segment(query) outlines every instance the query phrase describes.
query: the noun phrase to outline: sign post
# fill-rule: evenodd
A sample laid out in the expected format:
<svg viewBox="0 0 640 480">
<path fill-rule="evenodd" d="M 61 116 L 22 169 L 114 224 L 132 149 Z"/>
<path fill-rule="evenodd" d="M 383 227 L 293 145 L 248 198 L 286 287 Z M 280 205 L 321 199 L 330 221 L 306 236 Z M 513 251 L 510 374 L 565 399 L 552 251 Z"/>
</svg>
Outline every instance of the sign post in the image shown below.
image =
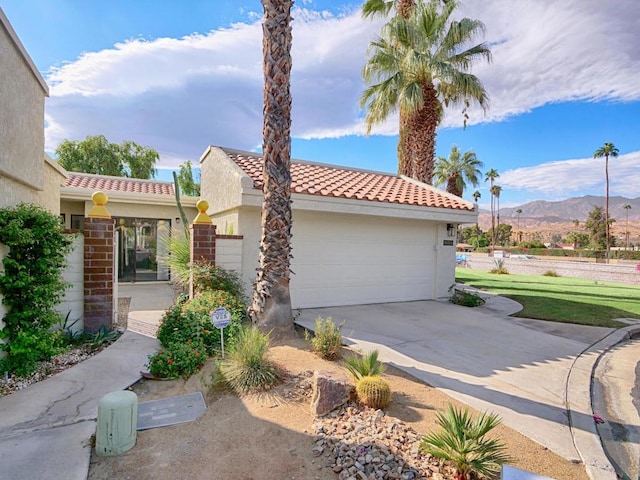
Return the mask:
<svg viewBox="0 0 640 480">
<path fill-rule="evenodd" d="M 224 360 L 224 342 L 223 329 L 229 325 L 231 320 L 231 315 L 229 311 L 222 307 L 218 307 L 211 315 L 211 320 L 214 327 L 220 329 L 221 351 L 222 357 Z"/>
</svg>

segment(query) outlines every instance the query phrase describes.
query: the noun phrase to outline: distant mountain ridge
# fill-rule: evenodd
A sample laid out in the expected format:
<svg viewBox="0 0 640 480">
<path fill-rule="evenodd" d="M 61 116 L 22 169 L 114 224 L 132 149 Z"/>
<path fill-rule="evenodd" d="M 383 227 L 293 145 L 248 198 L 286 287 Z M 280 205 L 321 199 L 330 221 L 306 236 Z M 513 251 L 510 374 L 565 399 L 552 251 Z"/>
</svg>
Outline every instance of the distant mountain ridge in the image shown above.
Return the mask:
<svg viewBox="0 0 640 480">
<path fill-rule="evenodd" d="M 550 223 L 563 223 L 575 220 L 584 221 L 594 206 L 605 207 L 605 196 L 587 196 L 570 198 L 565 200 L 552 202 L 541 200 L 530 202 L 517 207 L 509 208 L 500 208 L 501 221 L 507 218 L 535 219 Z M 631 199 L 619 196 L 609 197 L 609 216 L 620 222 L 626 220 L 628 212 L 629 221 L 640 221 L 640 197 Z M 627 212 L 623 207 L 628 204 L 632 206 Z M 523 210 L 521 214 L 515 212 L 519 209 Z M 490 213 L 483 210 L 483 213 Z"/>
</svg>

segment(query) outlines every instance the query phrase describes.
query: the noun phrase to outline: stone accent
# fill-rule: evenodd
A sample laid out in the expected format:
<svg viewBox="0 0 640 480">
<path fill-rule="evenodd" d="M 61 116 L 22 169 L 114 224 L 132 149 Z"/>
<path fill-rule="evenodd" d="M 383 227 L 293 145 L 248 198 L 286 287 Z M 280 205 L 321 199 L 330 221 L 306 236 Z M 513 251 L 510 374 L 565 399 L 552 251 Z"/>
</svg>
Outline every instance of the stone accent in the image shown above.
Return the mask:
<svg viewBox="0 0 640 480">
<path fill-rule="evenodd" d="M 340 407 L 350 400 L 354 387 L 352 383 L 342 374 L 332 371 L 323 371 L 314 371 L 313 386 L 313 393 L 311 405 L 312 411 L 316 416 L 323 416 Z"/>
<path fill-rule="evenodd" d="M 114 283 L 115 279 L 114 256 L 114 220 L 110 218 L 98 218 L 86 217 L 84 223 L 84 328 L 86 333 L 96 333 L 103 327 L 110 330 L 113 326 L 115 310 L 114 305 Z"/>
</svg>

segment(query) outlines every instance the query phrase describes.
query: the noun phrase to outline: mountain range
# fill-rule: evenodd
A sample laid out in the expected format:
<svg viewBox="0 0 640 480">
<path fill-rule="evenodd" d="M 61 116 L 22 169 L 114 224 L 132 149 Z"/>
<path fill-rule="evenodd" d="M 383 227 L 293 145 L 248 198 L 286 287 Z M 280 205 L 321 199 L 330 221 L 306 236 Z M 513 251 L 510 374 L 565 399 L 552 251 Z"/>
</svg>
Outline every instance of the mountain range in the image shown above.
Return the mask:
<svg viewBox="0 0 640 480">
<path fill-rule="evenodd" d="M 605 207 L 605 196 L 583 196 L 552 202 L 541 200 L 530 202 L 517 207 L 500 209 L 500 215 L 501 219 L 513 217 L 518 218 L 517 209 L 523 210 L 519 218 L 534 219 L 539 219 L 549 222 L 557 221 L 562 223 L 575 220 L 584 221 L 594 206 Z M 609 200 L 609 216 L 619 222 L 626 221 L 628 212 L 629 221 L 640 221 L 640 197 L 633 199 L 613 195 Z M 623 207 L 628 204 L 632 207 L 628 211 Z M 481 213 L 490 213 L 490 211 L 481 210 Z"/>
</svg>

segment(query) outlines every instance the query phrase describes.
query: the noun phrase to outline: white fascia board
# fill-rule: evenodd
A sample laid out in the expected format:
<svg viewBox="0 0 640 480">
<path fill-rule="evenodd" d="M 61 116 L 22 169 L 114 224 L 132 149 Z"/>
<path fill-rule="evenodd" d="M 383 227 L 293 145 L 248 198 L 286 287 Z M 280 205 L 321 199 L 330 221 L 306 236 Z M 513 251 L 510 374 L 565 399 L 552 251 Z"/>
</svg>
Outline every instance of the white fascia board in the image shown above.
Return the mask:
<svg viewBox="0 0 640 480">
<path fill-rule="evenodd" d="M 425 207 L 412 205 L 404 205 L 392 203 L 318 196 L 305 194 L 292 194 L 293 206 L 294 210 L 363 215 L 426 220 L 459 224 L 464 223 L 475 223 L 478 216 L 477 210 L 470 211 L 442 208 Z M 262 191 L 255 189 L 247 190 L 243 189 L 242 196 L 242 202 L 243 206 L 261 207 L 263 199 Z"/>
<path fill-rule="evenodd" d="M 110 202 L 139 204 L 176 206 L 175 196 L 171 195 L 165 195 L 142 193 L 121 192 L 104 190 L 107 195 Z M 77 200 L 86 201 L 90 200 L 94 191 L 82 188 L 70 187 L 61 187 L 60 192 L 61 200 Z M 199 199 L 195 197 L 181 197 L 181 202 L 183 206 L 191 207 L 195 208 L 196 203 Z"/>
</svg>

